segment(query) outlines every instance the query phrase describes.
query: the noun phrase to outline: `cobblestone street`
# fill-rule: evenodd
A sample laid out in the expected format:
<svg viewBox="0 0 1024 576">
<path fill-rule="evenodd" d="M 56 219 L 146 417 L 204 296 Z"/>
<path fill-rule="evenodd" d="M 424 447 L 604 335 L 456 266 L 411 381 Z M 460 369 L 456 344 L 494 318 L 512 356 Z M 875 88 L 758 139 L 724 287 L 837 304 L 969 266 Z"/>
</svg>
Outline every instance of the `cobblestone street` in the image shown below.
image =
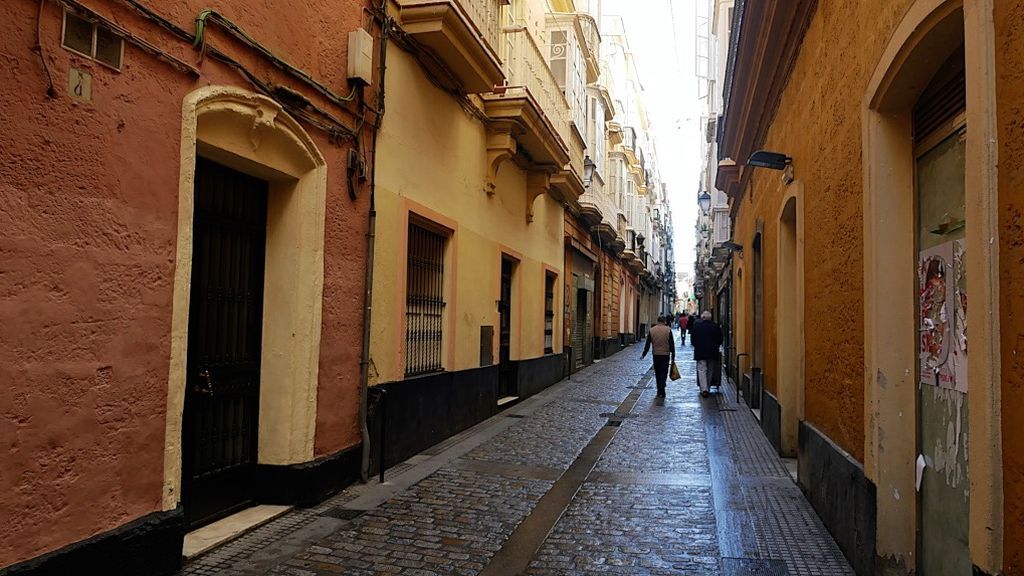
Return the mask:
<svg viewBox="0 0 1024 576">
<path fill-rule="evenodd" d="M 690 347 L 678 351 L 682 380 L 669 384 L 667 400 L 656 399 L 649 359 L 640 360 L 641 346 L 632 346 L 389 471 L 385 483 L 355 486 L 313 509 L 293 511 L 186 565 L 182 576 L 222 574 L 295 576 L 401 574 L 562 574 L 809 575 L 842 576 L 853 572 L 763 435 L 752 413 L 737 401 L 731 386 L 703 401 L 697 393 Z"/>
</svg>

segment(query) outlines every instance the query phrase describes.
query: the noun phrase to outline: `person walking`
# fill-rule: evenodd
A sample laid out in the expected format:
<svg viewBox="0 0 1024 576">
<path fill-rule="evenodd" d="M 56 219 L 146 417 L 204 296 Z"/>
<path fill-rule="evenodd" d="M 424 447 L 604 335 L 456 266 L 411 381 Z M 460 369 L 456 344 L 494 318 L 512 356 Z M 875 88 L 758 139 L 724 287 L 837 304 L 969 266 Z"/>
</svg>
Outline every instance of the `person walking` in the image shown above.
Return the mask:
<svg viewBox="0 0 1024 576">
<path fill-rule="evenodd" d="M 719 349 L 723 341 L 723 334 L 721 329 L 712 319 L 710 311 L 704 311 L 701 315 L 701 320 L 691 327 L 691 342 L 694 348 L 694 359 L 697 364 L 697 376 L 700 389 L 700 396 L 706 398 L 709 394 L 709 386 L 713 375 L 713 371 L 718 364 Z"/>
<path fill-rule="evenodd" d="M 686 338 L 688 323 L 688 317 L 681 313 L 678 316 L 678 325 L 680 329 L 681 341 L 681 346 L 686 346 Z"/>
<path fill-rule="evenodd" d="M 653 348 L 653 365 L 655 372 L 657 387 L 657 397 L 665 398 L 666 384 L 670 363 L 675 361 L 675 343 L 672 329 L 667 325 L 668 319 L 664 316 L 659 316 L 657 325 L 650 329 L 641 358 L 642 360 Z"/>
</svg>

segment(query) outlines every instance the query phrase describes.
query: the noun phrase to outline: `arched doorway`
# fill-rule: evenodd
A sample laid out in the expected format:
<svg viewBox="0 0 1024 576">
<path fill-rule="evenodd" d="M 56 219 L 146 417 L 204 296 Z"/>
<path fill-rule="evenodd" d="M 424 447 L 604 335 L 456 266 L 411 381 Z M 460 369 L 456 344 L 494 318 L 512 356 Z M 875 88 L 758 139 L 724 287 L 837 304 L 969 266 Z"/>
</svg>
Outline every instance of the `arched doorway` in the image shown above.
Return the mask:
<svg viewBox="0 0 1024 576">
<path fill-rule="evenodd" d="M 793 458 L 797 451 L 799 421 L 802 416 L 803 371 L 802 367 L 803 345 L 802 320 L 802 271 L 801 252 L 798 248 L 798 198 L 790 195 L 783 206 L 779 218 L 777 314 L 777 355 L 776 378 L 778 398 L 781 410 L 780 441 L 780 450 L 783 455 Z"/>
<path fill-rule="evenodd" d="M 910 7 L 886 49 L 866 93 L 864 116 L 865 204 L 865 393 L 867 422 L 865 472 L 878 486 L 877 556 L 911 567 L 924 576 L 971 573 L 973 564 L 992 571 L 999 566 L 1000 532 L 985 529 L 1001 522 L 998 421 L 998 303 L 986 288 L 998 271 L 991 247 L 996 237 L 995 219 L 994 90 L 992 3 L 986 0 L 919 0 Z M 984 321 L 967 324 L 966 286 L 975 286 L 970 307 Z M 972 359 L 966 362 L 969 339 Z"/>
<path fill-rule="evenodd" d="M 251 471 L 256 464 L 289 465 L 313 461 L 323 293 L 323 256 L 327 171 L 324 159 L 302 127 L 273 100 L 235 87 L 207 86 L 188 94 L 183 105 L 177 246 L 165 442 L 163 506 L 166 511 L 182 503 L 191 528 L 217 519 L 253 499 Z"/>
<path fill-rule="evenodd" d="M 763 380 L 764 360 L 764 295 L 763 238 L 760 220 L 758 223 L 758 231 L 755 235 L 752 243 L 753 265 L 751 284 L 752 288 L 752 341 L 750 398 L 747 399 L 749 406 L 754 409 L 760 409 L 761 403 L 761 392 Z"/>
</svg>

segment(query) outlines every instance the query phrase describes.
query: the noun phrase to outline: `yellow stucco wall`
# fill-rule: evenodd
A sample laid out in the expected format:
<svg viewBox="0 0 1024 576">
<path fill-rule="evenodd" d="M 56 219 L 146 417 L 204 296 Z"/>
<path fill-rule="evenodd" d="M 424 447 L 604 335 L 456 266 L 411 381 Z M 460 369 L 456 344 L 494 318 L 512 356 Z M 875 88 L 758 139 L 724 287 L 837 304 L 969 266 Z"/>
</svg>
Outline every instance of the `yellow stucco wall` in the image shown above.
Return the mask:
<svg viewBox="0 0 1024 576">
<path fill-rule="evenodd" d="M 863 310 L 861 108 L 869 77 L 890 35 L 909 4 L 907 0 L 864 0 L 856 2 L 820 2 L 762 149 L 780 151 L 792 156 L 796 179 L 804 185 L 806 229 L 805 261 L 812 264 L 805 272 L 806 417 L 858 460 L 864 456 L 863 351 Z M 776 341 L 778 217 L 787 192 L 778 171 L 756 170 L 735 219 L 735 241 L 749 248 L 755 235 L 756 219 L 763 218 L 764 344 L 765 387 L 776 393 L 777 346 Z M 743 291 L 737 293 L 749 329 L 753 279 L 752 250 L 746 250 L 737 259 L 745 269 Z M 753 344 L 751 331 L 742 329 L 741 351 L 750 352 Z"/>
<path fill-rule="evenodd" d="M 892 261 L 899 252 L 887 236 L 883 242 L 863 230 L 872 217 L 882 226 L 912 221 L 913 215 L 886 210 L 882 216 L 865 209 L 865 193 L 875 181 L 911 182 L 909 161 L 900 168 L 880 162 L 865 164 L 864 158 L 897 149 L 884 140 L 877 122 L 865 127 L 866 99 L 878 96 L 880 79 L 871 77 L 888 66 L 887 42 L 894 50 L 916 41 L 920 20 L 936 9 L 956 10 L 959 3 L 936 0 L 862 0 L 819 3 L 762 148 L 792 155 L 796 181 L 803 186 L 805 283 L 805 416 L 813 424 L 865 466 L 866 475 L 878 486 L 877 554 L 889 565 L 912 570 L 916 561 L 915 498 L 913 460 L 917 453 L 913 419 L 916 384 L 905 388 L 910 394 L 874 404 L 864 388 L 877 396 L 894 393 L 898 377 L 913 380 L 912 370 L 875 381 L 877 361 L 864 351 L 891 348 L 891 325 L 898 321 L 882 316 L 876 325 L 865 324 L 865 306 L 871 311 L 879 299 L 910 298 L 911 291 L 881 293 L 869 298 L 880 276 L 865 278 L 865 269 L 913 273 L 914 260 Z M 778 391 L 777 358 L 779 212 L 787 194 L 778 172 L 755 170 L 740 202 L 735 228 L 736 241 L 748 248 L 754 238 L 757 218 L 763 219 L 765 386 L 770 391 Z M 996 401 L 988 401 L 987 378 L 976 377 L 986 362 L 971 363 L 971 560 L 990 571 L 998 562 L 999 532 L 988 527 L 997 524 L 999 488 L 989 460 L 996 451 L 987 444 Z M 984 119 L 995 107 L 987 103 L 985 51 L 993 48 L 984 26 L 992 13 L 991 3 L 967 1 L 965 10 L 969 96 L 968 114 L 976 144 L 997 141 L 984 136 Z M 744 268 L 742 281 L 736 275 L 737 318 L 741 352 L 752 349 L 752 251 L 746 248 L 733 263 Z M 988 197 L 983 185 L 971 186 L 990 167 L 978 144 L 968 156 L 968 206 L 977 216 L 969 219 L 968 235 L 987 243 L 989 235 L 977 233 L 987 215 L 980 199 Z M 982 322 L 972 325 L 972 358 L 986 349 Z M 875 179 L 864 176 L 875 166 L 885 167 Z M 886 119 L 905 113 L 885 108 Z M 888 259 L 883 265 L 872 264 L 872 253 L 877 260 Z M 969 271 L 971 282 L 984 275 Z M 991 307 L 975 304 L 980 311 Z M 889 188 L 877 194 L 893 194 Z"/>
<path fill-rule="evenodd" d="M 371 384 L 404 379 L 404 349 L 405 278 L 408 214 L 413 213 L 452 230 L 445 261 L 447 316 L 445 331 L 444 369 L 455 372 L 480 366 L 480 326 L 495 326 L 494 357 L 497 362 L 498 307 L 502 253 L 519 260 L 514 276 L 511 356 L 513 360 L 535 358 L 544 355 L 544 294 L 546 269 L 560 271 L 556 286 L 554 350 L 562 350 L 561 317 L 563 274 L 563 209 L 546 194 L 535 200 L 533 222 L 527 222 L 526 173 L 509 160 L 498 171 L 496 194 L 485 194 L 486 162 L 486 128 L 462 108 L 455 99 L 434 86 L 410 54 L 394 47 L 388 54 L 388 114 L 379 134 L 376 201 L 377 221 L 371 348 Z"/>
</svg>

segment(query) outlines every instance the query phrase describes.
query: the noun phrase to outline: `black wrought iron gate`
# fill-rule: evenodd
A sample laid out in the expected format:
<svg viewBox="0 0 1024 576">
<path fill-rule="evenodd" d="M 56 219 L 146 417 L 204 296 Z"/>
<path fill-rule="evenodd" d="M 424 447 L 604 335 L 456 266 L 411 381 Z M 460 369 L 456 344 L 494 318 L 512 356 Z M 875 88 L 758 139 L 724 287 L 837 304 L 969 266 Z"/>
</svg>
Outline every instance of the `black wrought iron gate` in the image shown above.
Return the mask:
<svg viewBox="0 0 1024 576">
<path fill-rule="evenodd" d="M 246 505 L 252 498 L 252 473 L 257 461 L 257 441 L 268 184 L 263 181 L 201 158 L 197 160 L 195 180 L 194 234 L 183 437 L 183 476 L 182 497 L 188 524 L 193 527 L 207 523 Z"/>
</svg>

